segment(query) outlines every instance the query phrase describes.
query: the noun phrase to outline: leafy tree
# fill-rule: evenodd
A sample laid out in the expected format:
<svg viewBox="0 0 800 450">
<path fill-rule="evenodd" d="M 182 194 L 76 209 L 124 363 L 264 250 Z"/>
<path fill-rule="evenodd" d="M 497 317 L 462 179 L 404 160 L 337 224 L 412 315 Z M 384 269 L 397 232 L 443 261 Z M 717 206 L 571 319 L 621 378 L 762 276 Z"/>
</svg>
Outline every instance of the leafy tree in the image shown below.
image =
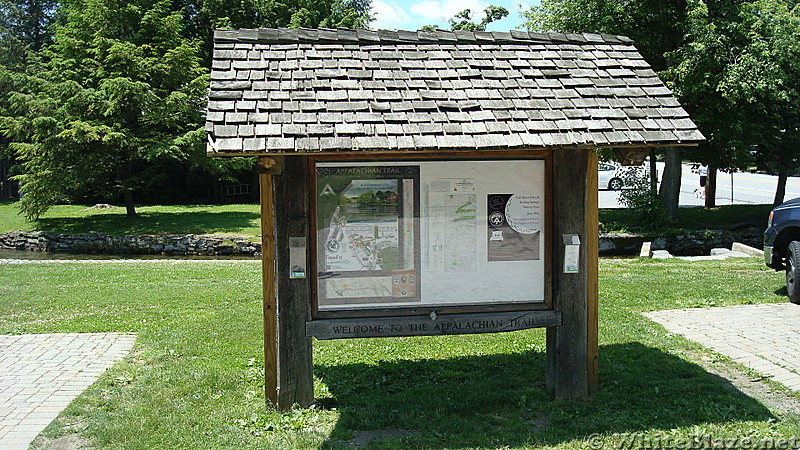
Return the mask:
<svg viewBox="0 0 800 450">
<path fill-rule="evenodd" d="M 81 194 L 111 198 L 123 196 L 129 216 L 135 216 L 134 194 L 190 168 L 199 168 L 213 175 L 224 176 L 229 170 L 253 164 L 248 159 L 211 160 L 204 155 L 205 134 L 202 127 L 213 28 L 220 27 L 268 27 L 283 26 L 364 27 L 370 20 L 370 0 L 276 0 L 266 1 L 200 0 L 69 0 L 59 10 L 60 19 L 50 46 L 46 30 L 57 14 L 54 0 L 0 0 L 0 38 L 13 43 L 4 49 L 43 49 L 32 58 L 18 51 L 2 53 L 18 63 L 14 72 L 0 68 L 0 135 L 12 139 L 14 153 L 24 164 L 25 173 L 17 177 L 24 195 L 21 206 L 27 217 L 36 218 L 57 201 Z M 27 66 L 26 75 L 18 73 Z"/>
<path fill-rule="evenodd" d="M 165 0 L 77 0 L 64 6 L 65 23 L 55 28 L 54 44 L 42 52 L 45 61 L 27 89 L 10 94 L 10 114 L 0 122 L 5 133 L 15 138 L 12 147 L 25 166 L 25 174 L 18 176 L 24 196 L 20 206 L 27 217 L 36 218 L 69 192 L 92 192 L 106 197 L 123 195 L 128 215 L 136 216 L 133 193 L 170 171 L 165 168 L 191 158 L 205 137 L 201 127 L 204 98 L 208 80 L 200 59 L 199 42 L 185 39 L 182 35 L 182 16 Z"/>
<path fill-rule="evenodd" d="M 219 28 L 235 29 L 239 28 L 284 27 L 298 28 L 303 27 L 315 28 L 322 27 L 366 28 L 373 19 L 371 15 L 371 0 L 263 0 L 259 1 L 247 0 L 179 0 L 173 9 L 183 11 L 184 23 L 187 38 L 202 40 L 206 65 L 210 65 L 213 30 Z"/>
<path fill-rule="evenodd" d="M 27 52 L 40 50 L 44 45 L 50 42 L 51 36 L 49 28 L 55 19 L 58 3 L 53 0 L 0 0 L 0 41 L 3 45 L 0 49 L 0 64 L 7 66 L 11 63 L 20 63 Z"/>
<path fill-rule="evenodd" d="M 633 215 L 633 222 L 639 227 L 641 231 L 657 231 L 665 229 L 669 224 L 669 220 L 666 215 L 662 205 L 655 192 L 651 187 L 643 167 L 634 167 L 624 173 L 623 178 L 623 184 L 629 188 L 620 191 L 619 198 L 621 204 L 632 211 Z"/>
<path fill-rule="evenodd" d="M 54 0 L 0 0 L 0 43 L 5 44 L 0 51 L 0 139 L 12 139 L 13 154 L 24 163 L 25 173 L 17 177 L 25 196 L 20 205 L 27 216 L 34 219 L 56 202 L 79 194 L 111 198 L 123 196 L 129 216 L 135 216 L 134 194 L 191 168 L 200 168 L 211 175 L 224 176 L 228 171 L 253 164 L 248 159 L 212 160 L 204 156 L 203 112 L 213 28 L 222 27 L 364 27 L 370 22 L 370 0 L 269 0 L 261 1 L 203 0 L 72 0 L 59 7 Z M 48 28 L 58 16 L 59 23 L 51 40 Z"/>
<path fill-rule="evenodd" d="M 51 0 L 0 0 L 0 116 L 6 115 L 9 105 L 9 93 L 20 89 L 27 84 L 27 79 L 21 73 L 36 62 L 32 55 L 50 41 L 51 35 L 48 28 L 55 19 L 56 3 Z M 0 160 L 11 161 L 10 173 L 16 172 L 19 168 L 15 163 L 13 153 L 9 147 L 10 140 L 0 133 Z M 0 179 L 4 186 L 0 196 L 8 195 L 12 190 L 6 184 L 7 180 Z"/>
<path fill-rule="evenodd" d="M 484 18 L 478 23 L 473 22 L 471 9 L 466 9 L 456 14 L 453 18 L 449 19 L 450 28 L 454 31 L 485 31 L 488 25 L 492 22 L 499 20 L 508 16 L 509 12 L 506 8 L 492 5 L 491 5 L 484 9 Z"/>
<path fill-rule="evenodd" d="M 716 169 L 733 170 L 745 168 L 754 152 L 757 165 L 780 175 L 775 201 L 780 202 L 783 198 L 786 176 L 800 165 L 796 151 L 800 102 L 798 96 L 800 58 L 798 52 L 800 26 L 797 0 L 672 0 L 667 2 L 615 0 L 543 0 L 542 5 L 525 13 L 530 28 L 542 30 L 603 32 L 625 34 L 634 38 L 640 51 L 679 96 L 708 141 L 695 149 L 684 151 L 693 159 L 709 165 L 706 206 L 714 206 Z M 662 187 L 662 199 L 670 214 L 677 213 L 677 191 L 669 189 L 673 195 L 663 195 L 673 176 L 679 180 L 680 172 L 666 167 Z M 676 150 L 667 150 L 666 162 L 681 162 Z"/>
<path fill-rule="evenodd" d="M 746 168 L 753 153 L 758 166 L 780 176 L 775 198 L 776 203 L 782 203 L 787 175 L 800 166 L 797 153 L 800 104 L 798 97 L 800 54 L 800 13 L 796 1 L 770 0 L 719 2 L 692 0 L 690 4 L 688 39 L 692 42 L 675 52 L 676 65 L 667 72 L 674 80 L 676 91 L 693 106 L 693 115 L 709 139 L 696 158 L 709 164 L 709 178 L 713 176 L 715 167 L 730 170 Z M 714 183 L 708 183 L 707 206 L 714 206 Z"/>
<path fill-rule="evenodd" d="M 695 121 L 704 133 L 708 141 L 693 149 L 686 150 L 690 158 L 708 166 L 708 181 L 706 185 L 706 207 L 715 206 L 717 169 L 732 171 L 747 164 L 746 139 L 744 133 L 751 129 L 743 125 L 746 119 L 745 110 L 731 100 L 719 86 L 731 63 L 736 59 L 743 41 L 741 37 L 732 32 L 736 27 L 741 2 L 709 2 L 690 0 L 687 6 L 687 44 L 672 53 L 674 63 L 664 73 L 674 91 L 683 101 Z"/>
<path fill-rule="evenodd" d="M 492 5 L 489 5 L 484 11 L 484 18 L 478 23 L 474 23 L 471 9 L 465 9 L 456 14 L 453 18 L 448 19 L 451 31 L 485 31 L 488 25 L 493 22 L 504 18 L 508 16 L 509 12 L 506 8 Z M 433 31 L 439 28 L 435 25 L 427 25 L 422 27 L 422 30 Z"/>
<path fill-rule="evenodd" d="M 744 135 L 749 138 L 741 151 L 758 150 L 754 152 L 756 162 L 760 168 L 779 176 L 774 201 L 775 206 L 783 202 L 788 175 L 800 168 L 800 93 L 800 4 L 795 0 L 758 0 L 742 4 L 738 24 L 745 41 L 740 54 L 729 66 L 719 88 L 747 114 L 742 129 L 750 131 Z"/>
<path fill-rule="evenodd" d="M 683 45 L 687 18 L 686 13 L 686 0 L 643 0 L 639 1 L 623 0 L 542 0 L 541 4 L 521 13 L 527 19 L 524 24 L 528 29 L 537 31 L 608 33 L 626 35 L 635 40 L 637 48 L 651 65 L 655 71 L 660 72 L 671 66 L 671 53 Z M 681 150 L 677 147 L 665 148 L 665 170 L 662 180 L 660 197 L 668 216 L 673 219 L 677 218 L 681 176 Z"/>
</svg>

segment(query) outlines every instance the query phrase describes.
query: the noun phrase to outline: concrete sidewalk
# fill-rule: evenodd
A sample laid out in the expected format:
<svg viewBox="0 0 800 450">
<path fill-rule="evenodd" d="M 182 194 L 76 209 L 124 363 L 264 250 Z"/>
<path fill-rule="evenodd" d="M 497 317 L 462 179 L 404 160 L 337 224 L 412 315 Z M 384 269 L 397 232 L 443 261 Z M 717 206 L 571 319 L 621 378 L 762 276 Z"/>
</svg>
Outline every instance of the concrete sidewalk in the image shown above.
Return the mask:
<svg viewBox="0 0 800 450">
<path fill-rule="evenodd" d="M 0 449 L 27 449 L 35 437 L 75 398 L 94 382 L 108 368 L 128 354 L 135 341 L 135 335 L 112 333 L 69 333 L 63 334 L 0 335 Z"/>
<path fill-rule="evenodd" d="M 793 390 L 800 390 L 800 305 L 788 303 L 773 304 L 741 305 L 726 307 L 704 308 L 658 311 L 643 313 L 649 318 L 662 325 L 668 330 L 704 345 L 763 375 L 767 376 Z"/>
</svg>

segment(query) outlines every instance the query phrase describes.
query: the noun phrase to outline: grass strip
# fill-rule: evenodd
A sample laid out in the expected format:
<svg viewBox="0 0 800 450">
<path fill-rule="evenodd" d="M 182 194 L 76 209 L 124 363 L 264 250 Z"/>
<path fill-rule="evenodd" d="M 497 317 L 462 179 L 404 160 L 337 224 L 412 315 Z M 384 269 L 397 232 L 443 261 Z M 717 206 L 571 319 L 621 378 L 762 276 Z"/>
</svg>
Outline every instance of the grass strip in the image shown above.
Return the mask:
<svg viewBox="0 0 800 450">
<path fill-rule="evenodd" d="M 0 201 L 0 233 L 17 230 L 30 231 L 43 231 L 61 233 L 103 233 L 111 235 L 203 234 L 231 234 L 247 236 L 257 236 L 260 232 L 260 217 L 259 208 L 257 204 L 201 205 L 142 206 L 137 208 L 138 218 L 127 218 L 124 207 L 115 207 L 111 209 L 89 209 L 92 205 L 56 205 L 36 221 L 28 221 L 21 215 L 16 202 Z"/>
<path fill-rule="evenodd" d="M 691 361 L 699 354 L 712 361 L 714 354 L 644 318 L 640 311 L 785 301 L 782 276 L 763 268 L 758 258 L 699 262 L 605 259 L 601 261 L 600 371 L 601 389 L 591 401 L 553 401 L 544 386 L 545 362 L 543 330 L 463 336 L 314 341 L 316 407 L 283 414 L 264 408 L 259 262 L 200 262 L 185 265 L 161 261 L 148 264 L 43 264 L 0 267 L 0 333 L 79 332 L 138 332 L 136 348 L 126 360 L 109 370 L 46 429 L 35 445 L 44 447 L 65 439 L 85 445 L 106 448 L 309 448 L 366 445 L 382 448 L 588 448 L 589 444 L 625 445 L 633 432 L 638 439 L 686 439 L 705 434 L 721 438 L 792 438 L 800 431 L 798 418 L 768 408 Z"/>
</svg>

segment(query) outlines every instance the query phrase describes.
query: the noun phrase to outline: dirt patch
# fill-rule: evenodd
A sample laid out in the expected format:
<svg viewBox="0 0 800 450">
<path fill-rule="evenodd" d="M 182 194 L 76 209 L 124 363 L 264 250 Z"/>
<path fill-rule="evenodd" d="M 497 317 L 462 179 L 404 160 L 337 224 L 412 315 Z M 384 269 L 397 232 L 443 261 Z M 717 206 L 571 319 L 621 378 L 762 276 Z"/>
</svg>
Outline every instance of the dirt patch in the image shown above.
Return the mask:
<svg viewBox="0 0 800 450">
<path fill-rule="evenodd" d="M 526 421 L 531 427 L 531 432 L 538 433 L 544 430 L 550 424 L 548 418 L 544 416 L 540 416 L 536 418 Z"/>
<path fill-rule="evenodd" d="M 82 211 L 82 212 L 86 212 L 96 210 L 104 210 L 113 209 L 117 207 L 109 204 L 96 204 L 83 210 Z"/>
<path fill-rule="evenodd" d="M 69 434 L 55 438 L 45 438 L 40 436 L 33 444 L 32 448 L 38 449 L 57 450 L 72 450 L 89 448 L 88 441 L 75 434 Z"/>
<path fill-rule="evenodd" d="M 689 352 L 687 356 L 701 365 L 707 372 L 725 379 L 731 389 L 736 389 L 759 401 L 771 410 L 784 414 L 800 414 L 800 400 L 786 394 L 785 388 L 775 388 L 765 381 L 769 378 L 756 376 L 754 371 L 751 375 L 734 365 L 734 363 L 714 361 L 707 355 L 696 352 Z"/>
<path fill-rule="evenodd" d="M 407 430 L 392 428 L 394 429 L 380 429 L 376 430 L 354 431 L 354 437 L 348 441 L 343 442 L 349 447 L 354 448 L 361 448 L 369 446 L 372 442 L 394 437 L 402 437 L 413 433 Z"/>
</svg>

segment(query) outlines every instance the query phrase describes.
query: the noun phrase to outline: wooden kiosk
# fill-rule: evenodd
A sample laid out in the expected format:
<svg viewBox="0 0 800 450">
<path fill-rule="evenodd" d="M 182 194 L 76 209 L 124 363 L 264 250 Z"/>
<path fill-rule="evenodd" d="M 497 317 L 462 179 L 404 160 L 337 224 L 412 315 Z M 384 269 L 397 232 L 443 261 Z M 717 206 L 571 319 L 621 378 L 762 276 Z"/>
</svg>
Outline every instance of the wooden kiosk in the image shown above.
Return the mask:
<svg viewBox="0 0 800 450">
<path fill-rule="evenodd" d="M 211 156 L 259 156 L 262 223 L 266 396 L 281 409 L 313 403 L 311 338 L 327 339 L 498 332 L 547 327 L 547 385 L 558 398 L 584 397 L 597 387 L 597 272 L 598 240 L 596 147 L 613 147 L 624 161 L 641 162 L 651 146 L 695 145 L 704 138 L 675 99 L 625 36 L 542 34 L 522 32 L 477 32 L 260 29 L 216 32 L 207 119 L 208 151 Z"/>
</svg>

